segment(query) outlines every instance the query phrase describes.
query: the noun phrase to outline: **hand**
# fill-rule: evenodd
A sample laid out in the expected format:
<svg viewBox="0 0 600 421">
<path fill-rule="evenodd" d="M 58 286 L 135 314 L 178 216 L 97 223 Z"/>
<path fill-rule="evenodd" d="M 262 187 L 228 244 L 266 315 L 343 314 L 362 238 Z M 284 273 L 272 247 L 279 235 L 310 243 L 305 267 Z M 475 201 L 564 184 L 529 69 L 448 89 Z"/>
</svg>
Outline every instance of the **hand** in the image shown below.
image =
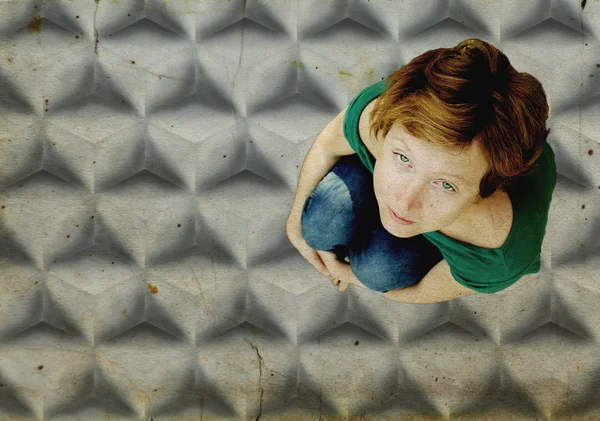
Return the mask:
<svg viewBox="0 0 600 421">
<path fill-rule="evenodd" d="M 337 260 L 337 255 L 332 252 L 317 250 L 317 252 L 321 258 L 331 276 L 333 285 L 338 288 L 339 293 L 347 289 L 349 284 L 358 284 L 357 280 L 352 272 L 350 264 Z"/>
<path fill-rule="evenodd" d="M 321 273 L 327 276 L 331 276 L 324 263 L 315 249 L 311 248 L 302 237 L 300 223 L 293 220 L 288 220 L 286 231 L 289 240 L 305 259 L 310 263 Z"/>
</svg>

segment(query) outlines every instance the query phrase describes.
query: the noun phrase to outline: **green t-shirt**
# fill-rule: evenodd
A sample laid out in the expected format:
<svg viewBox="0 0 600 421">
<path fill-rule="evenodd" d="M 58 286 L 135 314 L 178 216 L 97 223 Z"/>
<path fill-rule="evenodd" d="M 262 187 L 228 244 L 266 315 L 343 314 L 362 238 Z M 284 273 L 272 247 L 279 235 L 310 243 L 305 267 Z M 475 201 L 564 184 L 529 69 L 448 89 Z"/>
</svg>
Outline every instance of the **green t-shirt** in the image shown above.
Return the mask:
<svg viewBox="0 0 600 421">
<path fill-rule="evenodd" d="M 424 237 L 436 246 L 448 264 L 452 275 L 457 282 L 480 293 L 493 293 L 508 287 L 525 275 L 540 272 L 540 255 L 542 242 L 545 235 L 549 208 L 556 181 L 556 169 L 553 149 L 545 141 L 542 154 L 534 170 L 511 188 L 506 189 L 513 205 L 513 224 L 506 242 L 499 248 L 492 249 L 480 247 L 451 238 L 437 231 L 421 233 Z M 373 173 L 375 160 L 360 138 L 358 124 L 361 112 L 369 102 L 386 90 L 386 79 L 365 88 L 349 103 L 343 122 L 344 135 L 365 166 Z"/>
</svg>

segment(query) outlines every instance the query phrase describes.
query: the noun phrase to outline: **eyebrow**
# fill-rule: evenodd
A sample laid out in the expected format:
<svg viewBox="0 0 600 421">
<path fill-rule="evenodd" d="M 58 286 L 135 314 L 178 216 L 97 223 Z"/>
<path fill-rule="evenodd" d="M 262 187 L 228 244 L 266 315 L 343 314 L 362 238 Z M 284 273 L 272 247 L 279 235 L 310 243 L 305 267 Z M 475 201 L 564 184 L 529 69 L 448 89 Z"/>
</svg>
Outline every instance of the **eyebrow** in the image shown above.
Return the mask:
<svg viewBox="0 0 600 421">
<path fill-rule="evenodd" d="M 461 176 L 457 174 L 455 174 L 445 173 L 439 172 L 435 174 L 438 175 L 443 175 L 451 179 L 456 179 L 462 181 L 465 185 L 468 184 L 465 179 Z M 408 151 L 408 152 L 412 154 L 412 152 L 408 146 L 400 137 L 396 137 L 396 141 L 402 144 Z"/>
</svg>

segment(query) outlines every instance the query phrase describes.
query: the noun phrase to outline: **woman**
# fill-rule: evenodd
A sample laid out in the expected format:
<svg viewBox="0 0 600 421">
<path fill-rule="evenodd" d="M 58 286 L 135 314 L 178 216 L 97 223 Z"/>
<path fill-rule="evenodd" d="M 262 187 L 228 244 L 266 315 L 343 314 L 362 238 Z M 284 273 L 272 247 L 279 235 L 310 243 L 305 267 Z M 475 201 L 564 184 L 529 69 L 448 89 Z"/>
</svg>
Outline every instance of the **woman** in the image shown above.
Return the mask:
<svg viewBox="0 0 600 421">
<path fill-rule="evenodd" d="M 318 251 L 331 252 L 350 263 L 354 275 L 368 288 L 382 292 L 415 285 L 438 263 L 446 264 L 454 280 L 470 291 L 493 293 L 508 287 L 524 275 L 539 272 L 541 244 L 545 233 L 549 206 L 556 179 L 554 152 L 546 140 L 550 130 L 545 127 L 549 109 L 543 86 L 531 74 L 516 71 L 503 53 L 488 43 L 477 39 L 467 39 L 454 47 L 430 50 L 415 58 L 384 80 L 362 90 L 350 103 L 318 136 L 304 162 L 293 207 L 287 222 L 287 235 L 296 248 L 323 273 L 328 273 Z"/>
</svg>

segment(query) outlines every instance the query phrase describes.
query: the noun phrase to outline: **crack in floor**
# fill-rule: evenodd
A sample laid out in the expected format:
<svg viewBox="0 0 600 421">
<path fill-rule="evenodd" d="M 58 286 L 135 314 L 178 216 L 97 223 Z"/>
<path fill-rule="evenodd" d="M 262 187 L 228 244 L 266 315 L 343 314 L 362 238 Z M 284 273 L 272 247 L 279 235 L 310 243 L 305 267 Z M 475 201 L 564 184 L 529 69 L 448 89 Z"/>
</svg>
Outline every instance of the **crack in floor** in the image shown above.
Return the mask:
<svg viewBox="0 0 600 421">
<path fill-rule="evenodd" d="M 259 386 L 260 392 L 259 409 L 259 413 L 256 419 L 256 421 L 260 420 L 259 419 L 262 414 L 262 406 L 263 400 L 264 390 L 262 387 L 262 374 L 263 359 L 259 352 L 259 351 L 256 345 L 252 344 L 247 338 L 243 338 L 256 352 L 259 359 Z"/>
</svg>

